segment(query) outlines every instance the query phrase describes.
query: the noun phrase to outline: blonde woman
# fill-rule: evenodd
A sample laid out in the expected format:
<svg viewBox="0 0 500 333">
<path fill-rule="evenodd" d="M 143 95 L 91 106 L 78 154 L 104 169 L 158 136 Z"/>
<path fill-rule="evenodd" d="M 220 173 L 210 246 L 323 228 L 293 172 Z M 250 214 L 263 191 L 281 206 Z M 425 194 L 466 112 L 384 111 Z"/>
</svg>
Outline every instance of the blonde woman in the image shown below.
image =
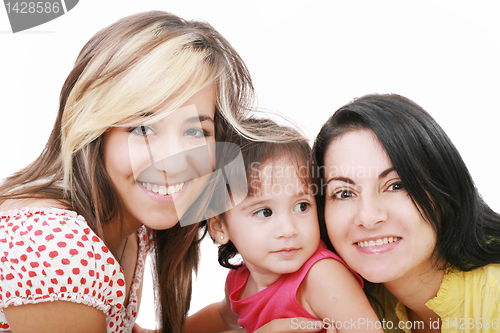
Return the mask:
<svg viewBox="0 0 500 333">
<path fill-rule="evenodd" d="M 235 131 L 248 135 L 248 131 L 238 124 L 252 105 L 253 88 L 249 73 L 240 57 L 227 41 L 207 23 L 184 20 L 172 14 L 156 11 L 129 16 L 98 32 L 83 48 L 61 91 L 59 112 L 46 148 L 34 162 L 5 180 L 0 187 L 0 332 L 131 332 L 139 309 L 144 258 L 149 249 L 152 254 L 157 310 L 162 332 L 180 332 L 190 303 L 192 271 L 197 268 L 199 244 L 198 228 L 201 221 L 213 186 L 210 174 L 217 165 L 210 147 L 216 141 L 222 141 Z M 272 327 L 290 329 L 290 321 L 282 321 Z"/>
<path fill-rule="evenodd" d="M 222 141 L 233 126 L 238 132 L 247 132 L 237 124 L 251 105 L 253 89 L 249 73 L 239 56 L 226 40 L 207 23 L 185 20 L 165 12 L 147 12 L 125 18 L 97 33 L 83 48 L 61 91 L 59 112 L 46 148 L 34 162 L 5 180 L 0 187 L 0 245 L 3 264 L 0 268 L 0 332 L 131 332 L 139 308 L 144 260 L 149 248 L 152 252 L 157 306 L 162 332 L 180 332 L 190 301 L 192 271 L 198 266 L 198 223 L 181 227 L 178 222 L 183 215 L 190 214 L 192 222 L 203 219 L 204 196 L 209 194 L 206 188 L 212 170 L 205 170 L 178 152 L 207 147 L 211 142 Z M 180 156 L 180 162 L 161 166 L 159 152 L 151 151 L 154 147 L 163 147 L 166 155 Z"/>
</svg>

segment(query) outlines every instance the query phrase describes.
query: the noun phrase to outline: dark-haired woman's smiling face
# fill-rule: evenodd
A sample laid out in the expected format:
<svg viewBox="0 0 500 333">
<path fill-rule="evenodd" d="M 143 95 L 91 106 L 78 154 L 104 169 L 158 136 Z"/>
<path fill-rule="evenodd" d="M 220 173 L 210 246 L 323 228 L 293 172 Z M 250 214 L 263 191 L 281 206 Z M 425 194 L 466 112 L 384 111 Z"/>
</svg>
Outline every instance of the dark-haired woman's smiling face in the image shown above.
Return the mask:
<svg viewBox="0 0 500 333">
<path fill-rule="evenodd" d="M 328 148 L 324 157 L 326 185 L 325 218 L 329 237 L 335 248 L 348 265 L 370 282 L 382 283 L 394 281 L 419 274 L 432 265 L 431 257 L 436 243 L 436 235 L 430 224 L 423 219 L 405 189 L 385 150 L 373 132 L 369 130 L 354 130 L 335 139 Z"/>
</svg>

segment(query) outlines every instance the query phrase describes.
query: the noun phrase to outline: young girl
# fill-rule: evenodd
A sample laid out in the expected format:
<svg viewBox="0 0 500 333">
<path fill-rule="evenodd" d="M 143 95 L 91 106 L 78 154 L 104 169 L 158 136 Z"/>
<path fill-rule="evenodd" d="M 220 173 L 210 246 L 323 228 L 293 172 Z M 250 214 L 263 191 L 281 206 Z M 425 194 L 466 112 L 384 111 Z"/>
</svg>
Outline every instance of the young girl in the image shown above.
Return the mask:
<svg viewBox="0 0 500 333">
<path fill-rule="evenodd" d="M 218 332 L 243 326 L 248 333 L 253 332 L 273 319 L 289 317 L 303 317 L 323 320 L 324 329 L 335 325 L 339 332 L 355 331 L 382 332 L 378 320 L 362 290 L 362 281 L 357 275 L 352 273 L 339 257 L 326 249 L 320 241 L 316 209 L 310 148 L 305 139 L 282 143 L 252 142 L 240 137 L 240 145 L 247 175 L 248 196 L 233 208 L 208 221 L 208 232 L 219 245 L 219 261 L 222 266 L 231 268 L 226 281 L 226 297 L 222 302 L 212 304 L 187 319 L 184 332 Z M 278 126 L 269 120 L 254 120 L 262 133 L 269 132 L 273 134 L 296 132 L 291 129 Z M 228 261 L 239 253 L 244 262 L 235 266 Z M 292 329 L 301 327 L 298 319 L 291 321 Z M 232 195 L 237 197 L 241 194 L 236 190 Z"/>
</svg>

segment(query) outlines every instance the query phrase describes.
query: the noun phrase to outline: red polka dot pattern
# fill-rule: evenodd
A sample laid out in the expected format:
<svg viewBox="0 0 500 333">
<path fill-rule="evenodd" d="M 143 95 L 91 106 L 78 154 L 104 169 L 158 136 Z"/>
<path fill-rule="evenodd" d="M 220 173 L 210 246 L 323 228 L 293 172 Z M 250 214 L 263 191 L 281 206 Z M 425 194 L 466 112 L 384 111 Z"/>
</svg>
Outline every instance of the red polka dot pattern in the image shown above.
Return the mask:
<svg viewBox="0 0 500 333">
<path fill-rule="evenodd" d="M 58 300 L 62 300 L 85 304 L 101 310 L 107 315 L 107 332 L 131 332 L 137 313 L 137 290 L 142 279 L 147 248 L 146 228 L 142 227 L 138 232 L 139 242 L 139 253 L 134 280 L 130 288 L 129 303 L 126 309 L 123 305 L 126 293 L 125 279 L 119 263 L 102 241 L 88 226 L 84 218 L 71 211 L 52 208 L 24 208 L 24 209 L 0 213 L 0 332 L 9 332 L 10 328 L 3 312 L 3 308 L 13 305 L 20 305 Z"/>
</svg>

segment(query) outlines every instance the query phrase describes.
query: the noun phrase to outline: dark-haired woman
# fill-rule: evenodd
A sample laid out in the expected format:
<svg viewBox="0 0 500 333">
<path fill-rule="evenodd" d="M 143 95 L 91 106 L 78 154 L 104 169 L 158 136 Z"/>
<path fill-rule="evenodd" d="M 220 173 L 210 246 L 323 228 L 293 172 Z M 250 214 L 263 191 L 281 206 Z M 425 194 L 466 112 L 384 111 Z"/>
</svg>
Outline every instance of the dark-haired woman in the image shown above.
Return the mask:
<svg viewBox="0 0 500 333">
<path fill-rule="evenodd" d="M 432 117 L 418 105 L 406 98 L 396 95 L 368 95 L 355 100 L 337 111 L 323 126 L 315 142 L 313 150 L 322 174 L 323 189 L 318 199 L 323 240 L 343 258 L 348 265 L 373 285 L 370 292 L 384 317 L 386 331 L 401 330 L 408 332 L 493 332 L 500 328 L 500 215 L 490 209 L 480 196 L 460 155 L 448 137 Z"/>
</svg>

